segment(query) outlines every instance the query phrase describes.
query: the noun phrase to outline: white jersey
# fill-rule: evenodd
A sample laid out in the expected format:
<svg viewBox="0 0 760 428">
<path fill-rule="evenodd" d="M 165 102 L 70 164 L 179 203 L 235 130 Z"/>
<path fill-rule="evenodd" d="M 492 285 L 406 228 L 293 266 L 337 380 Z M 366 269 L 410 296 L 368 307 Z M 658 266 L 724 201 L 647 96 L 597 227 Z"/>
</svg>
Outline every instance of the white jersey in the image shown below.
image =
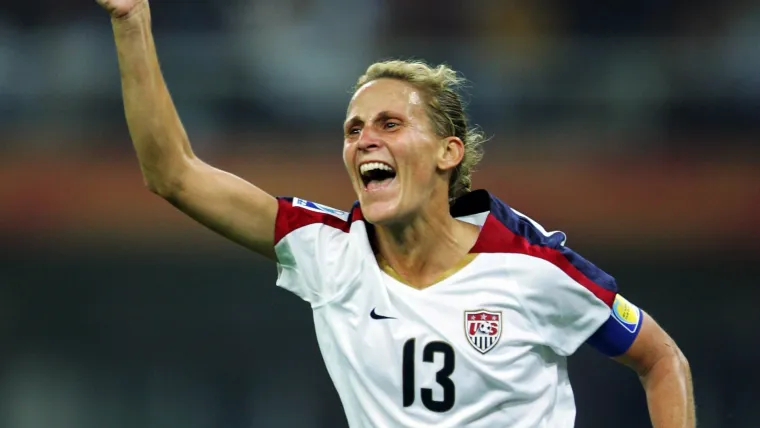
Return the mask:
<svg viewBox="0 0 760 428">
<path fill-rule="evenodd" d="M 451 212 L 456 218 L 481 226 L 479 237 L 471 252 L 471 261 L 454 274 L 421 291 L 404 284 L 380 268 L 368 238 L 372 226 L 364 221 L 358 204 L 348 213 L 299 199 L 280 199 L 276 226 L 275 247 L 278 262 L 278 285 L 291 291 L 311 304 L 320 350 L 352 427 L 540 427 L 561 428 L 574 426 L 575 407 L 565 360 L 609 319 L 617 294 L 614 279 L 565 247 L 564 233 L 548 231 L 484 191 L 476 191 L 458 200 Z M 619 319 L 637 328 L 640 311 Z"/>
</svg>

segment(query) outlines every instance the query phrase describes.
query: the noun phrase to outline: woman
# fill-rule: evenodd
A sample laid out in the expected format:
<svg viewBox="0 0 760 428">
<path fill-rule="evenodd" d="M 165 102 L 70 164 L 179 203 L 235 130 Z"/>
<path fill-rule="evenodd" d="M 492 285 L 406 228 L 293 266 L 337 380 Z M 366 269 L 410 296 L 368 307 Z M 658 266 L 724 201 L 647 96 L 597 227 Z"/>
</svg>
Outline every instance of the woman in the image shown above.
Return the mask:
<svg viewBox="0 0 760 428">
<path fill-rule="evenodd" d="M 151 35 L 149 6 L 146 0 L 97 0 L 111 14 L 119 60 L 127 121 L 147 187 L 195 219 L 225 236 L 278 263 L 278 283 L 312 304 L 320 348 L 352 426 L 452 426 L 573 427 L 575 411 L 565 359 L 585 341 L 637 370 L 646 390 L 652 422 L 656 427 L 691 427 L 695 422 L 688 363 L 669 336 L 649 317 L 618 294 L 614 279 L 567 248 L 562 232 L 551 233 L 484 191 L 470 192 L 470 171 L 480 158 L 481 135 L 469 129 L 456 86 L 461 82 L 448 67 L 431 68 L 422 63 L 393 61 L 372 65 L 359 80 L 344 125 L 344 162 L 359 200 L 349 214 L 302 199 L 275 198 L 243 180 L 208 165 L 194 155 L 163 80 Z"/>
</svg>

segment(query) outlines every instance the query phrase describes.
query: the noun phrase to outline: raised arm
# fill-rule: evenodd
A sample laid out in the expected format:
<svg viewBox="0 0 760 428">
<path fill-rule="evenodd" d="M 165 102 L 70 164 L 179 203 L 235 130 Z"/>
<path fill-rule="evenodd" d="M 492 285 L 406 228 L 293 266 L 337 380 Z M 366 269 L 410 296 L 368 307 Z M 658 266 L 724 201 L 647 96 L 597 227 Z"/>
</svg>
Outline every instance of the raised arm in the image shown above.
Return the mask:
<svg viewBox="0 0 760 428">
<path fill-rule="evenodd" d="M 273 260 L 274 227 L 278 204 L 275 198 L 244 180 L 208 165 L 195 156 L 161 73 L 151 28 L 151 16 L 147 0 L 96 0 L 110 13 L 116 43 L 126 117 L 130 133 L 147 187 L 199 222 L 226 237 Z"/>
</svg>

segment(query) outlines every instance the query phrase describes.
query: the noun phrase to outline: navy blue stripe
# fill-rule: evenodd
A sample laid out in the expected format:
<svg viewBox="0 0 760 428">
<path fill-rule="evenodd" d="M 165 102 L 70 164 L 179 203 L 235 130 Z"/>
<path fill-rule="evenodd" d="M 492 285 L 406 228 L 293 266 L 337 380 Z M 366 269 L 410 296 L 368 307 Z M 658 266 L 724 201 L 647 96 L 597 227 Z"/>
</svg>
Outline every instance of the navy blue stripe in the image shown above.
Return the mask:
<svg viewBox="0 0 760 428">
<path fill-rule="evenodd" d="M 507 205 L 495 197 L 491 196 L 491 214 L 511 231 L 517 235 L 525 238 L 530 244 L 550 248 L 558 251 L 577 269 L 594 283 L 610 291 L 617 292 L 617 286 L 614 278 L 569 248 L 561 244 L 566 240 L 566 235 L 562 232 L 555 232 L 546 236 L 527 219 L 518 215 Z"/>
<path fill-rule="evenodd" d="M 619 356 L 625 353 L 633 343 L 641 329 L 641 325 L 644 320 L 641 312 L 638 308 L 640 320 L 635 332 L 631 332 L 624 327 L 615 318 L 612 314 L 607 320 L 586 342 L 594 348 L 605 355 L 611 357 Z"/>
</svg>

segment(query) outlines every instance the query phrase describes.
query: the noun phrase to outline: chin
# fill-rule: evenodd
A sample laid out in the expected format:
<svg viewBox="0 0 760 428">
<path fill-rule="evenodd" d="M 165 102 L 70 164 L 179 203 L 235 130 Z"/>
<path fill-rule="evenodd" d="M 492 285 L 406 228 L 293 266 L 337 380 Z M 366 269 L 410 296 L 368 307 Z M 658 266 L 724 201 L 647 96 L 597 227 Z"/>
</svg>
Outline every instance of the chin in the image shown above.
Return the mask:
<svg viewBox="0 0 760 428">
<path fill-rule="evenodd" d="M 375 225 L 390 225 L 400 222 L 404 217 L 401 211 L 397 200 L 377 200 L 370 195 L 363 195 L 364 197 L 360 198 L 360 203 L 363 216 L 368 223 Z"/>
<path fill-rule="evenodd" d="M 365 220 L 369 223 L 375 225 L 385 225 L 395 223 L 398 217 L 397 210 L 394 206 L 388 206 L 391 204 L 375 202 L 361 203 L 362 214 Z"/>
<path fill-rule="evenodd" d="M 402 189 L 397 178 L 395 178 L 385 186 L 379 187 L 374 187 L 371 191 L 366 184 L 358 186 L 358 197 L 364 219 L 370 224 L 386 226 L 402 223 L 407 216 L 409 205 L 402 202 L 404 199 Z"/>
</svg>

